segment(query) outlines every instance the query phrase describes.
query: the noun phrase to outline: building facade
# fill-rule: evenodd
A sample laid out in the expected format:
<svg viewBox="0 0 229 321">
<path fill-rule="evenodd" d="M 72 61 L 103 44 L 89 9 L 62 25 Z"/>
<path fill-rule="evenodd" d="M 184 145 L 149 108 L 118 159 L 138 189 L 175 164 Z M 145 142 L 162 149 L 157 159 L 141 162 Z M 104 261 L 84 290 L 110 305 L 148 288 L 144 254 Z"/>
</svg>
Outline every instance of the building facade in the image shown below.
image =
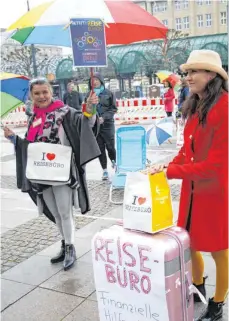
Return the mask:
<svg viewBox="0 0 229 321">
<path fill-rule="evenodd" d="M 166 27 L 186 33 L 190 36 L 197 36 L 227 33 L 228 6 L 228 0 L 166 0 L 168 1 L 160 0 L 153 0 L 141 1 L 137 0 L 134 2 L 153 15 L 165 25 Z"/>
</svg>

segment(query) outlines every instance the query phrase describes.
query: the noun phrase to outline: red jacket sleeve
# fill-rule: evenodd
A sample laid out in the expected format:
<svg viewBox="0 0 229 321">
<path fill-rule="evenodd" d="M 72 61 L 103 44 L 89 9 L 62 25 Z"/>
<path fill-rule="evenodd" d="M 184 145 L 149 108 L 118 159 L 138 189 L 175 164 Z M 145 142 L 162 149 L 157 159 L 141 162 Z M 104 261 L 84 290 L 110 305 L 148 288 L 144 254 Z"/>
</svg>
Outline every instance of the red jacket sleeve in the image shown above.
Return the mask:
<svg viewBox="0 0 229 321">
<path fill-rule="evenodd" d="M 189 180 L 196 181 L 204 179 L 210 179 L 214 177 L 217 177 L 222 167 L 225 168 L 229 165 L 227 164 L 228 160 L 228 112 L 226 109 L 229 107 L 225 104 L 226 105 L 219 106 L 222 112 L 214 114 L 214 128 L 212 144 L 209 150 L 208 157 L 204 160 L 199 162 L 180 165 L 172 163 L 168 165 L 167 171 L 167 175 L 168 179 L 183 179 L 188 178 Z M 211 124 L 208 125 L 211 126 Z"/>
<path fill-rule="evenodd" d="M 172 100 L 176 97 L 175 96 L 174 92 L 172 88 L 170 88 L 167 92 L 166 94 L 165 92 L 164 98 L 165 96 L 165 100 Z"/>
<path fill-rule="evenodd" d="M 184 145 L 183 145 L 177 155 L 178 156 L 175 156 L 173 160 L 169 163 L 169 165 L 172 164 L 184 164 L 185 156 L 185 150 Z"/>
</svg>

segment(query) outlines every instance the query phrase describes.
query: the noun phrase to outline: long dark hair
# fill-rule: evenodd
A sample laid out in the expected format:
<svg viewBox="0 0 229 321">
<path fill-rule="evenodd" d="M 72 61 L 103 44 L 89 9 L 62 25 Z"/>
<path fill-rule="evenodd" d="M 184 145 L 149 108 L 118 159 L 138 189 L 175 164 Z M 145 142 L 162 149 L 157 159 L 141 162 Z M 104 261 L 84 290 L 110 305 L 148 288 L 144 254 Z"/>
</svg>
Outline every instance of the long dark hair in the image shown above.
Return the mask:
<svg viewBox="0 0 229 321">
<path fill-rule="evenodd" d="M 198 113 L 199 119 L 199 123 L 203 125 L 207 122 L 206 121 L 207 115 L 210 110 L 215 104 L 218 100 L 221 95 L 223 90 L 227 92 L 228 92 L 228 83 L 221 76 L 217 74 L 215 78 L 209 81 L 205 89 L 204 94 L 204 98 L 202 99 L 201 100 L 197 94 L 191 94 L 184 103 L 182 107 L 182 113 L 183 119 L 186 119 L 192 116 L 193 114 Z"/>
<path fill-rule="evenodd" d="M 167 82 L 168 84 L 168 88 L 173 88 L 171 84 L 168 80 L 164 80 L 164 84 L 165 83 Z"/>
</svg>

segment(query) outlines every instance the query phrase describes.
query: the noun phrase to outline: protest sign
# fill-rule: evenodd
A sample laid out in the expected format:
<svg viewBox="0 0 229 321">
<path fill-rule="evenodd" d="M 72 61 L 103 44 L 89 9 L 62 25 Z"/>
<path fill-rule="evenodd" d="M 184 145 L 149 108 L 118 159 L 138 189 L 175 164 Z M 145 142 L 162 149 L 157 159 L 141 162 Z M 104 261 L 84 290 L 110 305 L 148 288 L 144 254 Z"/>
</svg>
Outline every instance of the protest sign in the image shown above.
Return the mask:
<svg viewBox="0 0 229 321">
<path fill-rule="evenodd" d="M 106 42 L 105 31 L 105 27 L 103 22 L 101 19 L 89 18 L 72 18 L 70 21 L 70 32 L 72 45 L 73 57 L 73 63 L 75 67 L 103 67 L 107 66 Z"/>
<path fill-rule="evenodd" d="M 165 280 L 165 246 L 163 242 L 156 246 L 153 246 L 152 236 L 146 234 L 128 231 L 119 226 L 114 226 L 96 234 L 92 241 L 92 245 L 93 265 L 98 304 L 100 321 L 169 321 L 166 297 Z"/>
</svg>

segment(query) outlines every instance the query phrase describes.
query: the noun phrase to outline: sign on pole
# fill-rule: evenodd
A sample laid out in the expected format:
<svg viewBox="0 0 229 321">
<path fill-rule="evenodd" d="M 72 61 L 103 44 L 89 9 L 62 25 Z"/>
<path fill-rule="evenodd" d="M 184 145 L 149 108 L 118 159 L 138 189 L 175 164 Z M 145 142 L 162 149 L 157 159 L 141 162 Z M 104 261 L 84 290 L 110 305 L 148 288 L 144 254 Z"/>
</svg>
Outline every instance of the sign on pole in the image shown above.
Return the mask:
<svg viewBox="0 0 229 321">
<path fill-rule="evenodd" d="M 104 22 L 100 19 L 94 18 L 72 18 L 70 21 L 70 32 L 72 45 L 73 57 L 73 63 L 75 67 L 106 67 L 107 65 L 106 43 L 105 30 Z"/>
</svg>

